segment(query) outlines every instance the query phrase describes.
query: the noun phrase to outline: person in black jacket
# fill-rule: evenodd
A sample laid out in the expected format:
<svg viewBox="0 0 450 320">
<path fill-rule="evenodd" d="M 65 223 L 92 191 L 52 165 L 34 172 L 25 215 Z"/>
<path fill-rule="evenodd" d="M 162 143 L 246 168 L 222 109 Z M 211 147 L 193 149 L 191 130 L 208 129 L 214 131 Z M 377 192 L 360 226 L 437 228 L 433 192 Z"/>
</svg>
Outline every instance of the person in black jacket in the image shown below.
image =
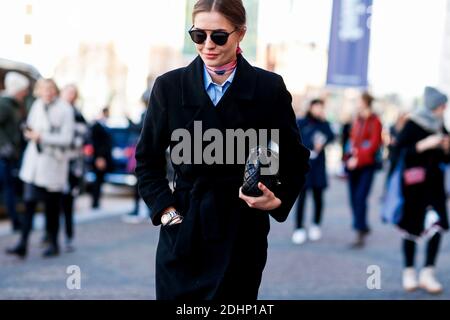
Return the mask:
<svg viewBox="0 0 450 320">
<path fill-rule="evenodd" d="M 323 191 L 328 187 L 328 182 L 326 168 L 325 147 L 333 140 L 335 136 L 328 121 L 325 120 L 324 107 L 324 101 L 319 99 L 315 99 L 311 101 L 307 115 L 303 118 L 297 120 L 297 124 L 300 130 L 302 138 L 306 147 L 311 151 L 310 165 L 311 169 L 306 178 L 306 183 L 305 188 L 300 194 L 297 204 L 297 214 L 296 229 L 292 237 L 292 241 L 296 244 L 303 244 L 308 238 L 313 241 L 318 241 L 321 237 L 321 231 L 320 226 L 322 218 L 323 202 Z M 313 196 L 315 209 L 313 222 L 308 231 L 308 236 L 303 226 L 303 221 L 305 201 L 308 191 L 311 191 Z"/>
<path fill-rule="evenodd" d="M 88 131 L 88 125 L 80 110 L 77 108 L 76 103 L 78 99 L 78 88 L 72 84 L 64 87 L 61 93 L 61 98 L 67 102 L 72 106 L 75 119 L 75 127 L 73 140 L 70 147 L 70 157 L 68 186 L 63 194 L 62 201 L 62 211 L 64 215 L 66 242 L 66 251 L 70 252 L 74 250 L 74 219 L 73 215 L 75 198 L 81 193 L 84 171 L 84 161 L 83 148 L 86 142 Z"/>
<path fill-rule="evenodd" d="M 11 220 L 13 231 L 19 231 L 21 227 L 21 223 L 20 218 L 16 211 L 15 171 L 17 171 L 22 149 L 20 124 L 24 120 L 21 111 L 22 105 L 29 90 L 30 82 L 26 76 L 16 72 L 8 72 L 5 77 L 5 91 L 1 92 L 0 101 L 0 189 L 3 193 L 8 214 Z"/>
<path fill-rule="evenodd" d="M 140 216 L 140 202 L 141 198 L 139 194 L 138 186 L 137 181 L 134 187 L 134 209 L 122 218 L 125 223 L 136 224 L 146 221 L 149 218 Z M 145 105 L 146 109 L 142 112 L 139 123 L 135 123 L 127 116 L 128 124 L 128 131 L 133 132 L 133 137 L 135 133 L 139 136 L 142 130 L 147 110 L 151 92 L 150 83 L 148 87 L 141 97 L 141 102 Z M 132 165 L 129 165 L 129 170 L 134 172 L 135 168 L 135 151 L 131 156 L 131 160 Z M 134 150 L 136 148 L 134 143 Z M 149 214 L 150 217 L 150 211 Z"/>
<path fill-rule="evenodd" d="M 92 187 L 92 208 L 95 209 L 99 208 L 99 204 L 101 196 L 101 190 L 105 174 L 112 168 L 112 138 L 107 127 L 106 122 L 109 117 L 109 108 L 105 107 L 102 111 L 102 117 L 93 124 L 91 130 L 91 140 L 94 151 L 92 164 L 94 173 L 96 177 Z"/>
<path fill-rule="evenodd" d="M 161 225 L 156 256 L 156 297 L 160 300 L 174 299 L 193 300 L 256 300 L 267 256 L 267 236 L 270 228 L 269 215 L 279 222 L 285 221 L 304 183 L 308 166 L 309 152 L 302 144 L 291 103 L 292 99 L 279 75 L 251 66 L 242 55 L 238 45 L 245 35 L 246 14 L 241 0 L 215 1 L 199 0 L 194 7 L 193 16 L 194 25 L 189 32 L 199 54 L 190 65 L 167 73 L 157 78 L 151 96 L 150 103 L 136 152 L 137 165 L 136 169 L 140 194 L 151 210 L 153 225 Z M 234 161 L 226 163 L 220 160 L 211 164 L 206 163 L 202 156 L 210 145 L 205 142 L 193 146 L 195 152 L 188 152 L 189 148 L 183 150 L 184 161 L 175 163 L 176 155 L 174 151 L 181 141 L 175 138 L 178 133 L 187 131 L 195 141 L 194 130 L 198 131 L 200 123 L 200 130 L 213 129 L 216 134 L 225 136 L 226 130 L 277 129 L 279 133 L 279 177 L 281 184 L 270 190 L 260 182 L 259 187 L 263 194 L 259 197 L 249 197 L 240 192 L 246 164 Z M 170 145 L 176 177 L 174 191 L 169 188 L 165 170 L 165 151 Z M 234 142 L 233 149 L 238 158 L 249 153 Z M 222 145 L 218 143 L 217 152 L 223 155 Z M 193 161 L 199 157 L 201 161 Z"/>
<path fill-rule="evenodd" d="M 443 117 L 447 101 L 447 97 L 434 88 L 426 87 L 424 95 L 425 109 L 411 115 L 404 128 L 398 134 L 395 145 L 395 159 L 392 166 L 395 167 L 401 156 L 404 160 L 403 185 L 403 193 L 404 199 L 403 214 L 398 225 L 404 232 L 403 249 L 405 268 L 403 274 L 403 285 L 405 290 L 409 291 L 416 290 L 419 286 L 432 293 L 438 293 L 443 290 L 442 286 L 435 277 L 434 268 L 443 231 L 449 229 L 446 202 L 446 194 L 444 184 L 444 173 L 443 164 L 448 162 L 450 158 L 450 138 L 443 124 Z M 417 281 L 414 265 L 416 243 L 419 238 L 428 238 L 426 249 L 426 261 Z"/>
</svg>

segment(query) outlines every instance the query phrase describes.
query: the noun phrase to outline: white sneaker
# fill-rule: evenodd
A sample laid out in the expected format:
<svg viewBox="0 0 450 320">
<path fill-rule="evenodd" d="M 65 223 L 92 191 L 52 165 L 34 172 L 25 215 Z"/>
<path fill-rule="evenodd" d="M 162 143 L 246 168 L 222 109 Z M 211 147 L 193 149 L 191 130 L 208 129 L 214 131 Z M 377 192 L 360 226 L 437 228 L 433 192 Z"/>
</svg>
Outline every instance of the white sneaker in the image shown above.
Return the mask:
<svg viewBox="0 0 450 320">
<path fill-rule="evenodd" d="M 322 234 L 321 229 L 318 225 L 313 225 L 309 228 L 308 233 L 309 233 L 308 236 L 311 241 L 317 241 L 321 239 L 322 238 Z"/>
<path fill-rule="evenodd" d="M 410 292 L 414 291 L 418 288 L 418 284 L 416 272 L 414 268 L 410 267 L 409 268 L 405 268 L 403 272 L 403 287 L 405 291 Z"/>
<path fill-rule="evenodd" d="M 67 252 L 74 252 L 75 250 L 74 241 L 71 239 L 66 239 L 65 246 L 66 253 Z"/>
<path fill-rule="evenodd" d="M 443 291 L 443 287 L 442 286 L 438 281 L 435 276 L 435 271 L 433 267 L 426 267 L 421 270 L 419 277 L 419 284 L 420 288 L 421 288 L 432 294 L 437 294 L 442 292 Z"/>
<path fill-rule="evenodd" d="M 305 229 L 301 228 L 296 230 L 295 231 L 292 236 L 292 242 L 295 244 L 300 245 L 305 243 L 307 239 L 307 235 Z"/>
</svg>

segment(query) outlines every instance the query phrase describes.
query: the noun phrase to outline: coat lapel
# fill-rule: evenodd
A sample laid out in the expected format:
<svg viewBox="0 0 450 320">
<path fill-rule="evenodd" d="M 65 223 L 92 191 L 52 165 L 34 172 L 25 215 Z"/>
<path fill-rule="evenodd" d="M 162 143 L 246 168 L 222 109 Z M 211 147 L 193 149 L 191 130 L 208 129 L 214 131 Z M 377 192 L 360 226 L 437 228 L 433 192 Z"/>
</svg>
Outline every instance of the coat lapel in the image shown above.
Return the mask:
<svg viewBox="0 0 450 320">
<path fill-rule="evenodd" d="M 220 127 L 220 122 L 218 118 L 214 116 L 213 110 L 214 106 L 204 88 L 203 75 L 203 63 L 199 55 L 190 65 L 188 65 L 185 69 L 182 75 L 182 102 L 183 110 L 188 120 L 186 126 L 189 129 L 193 127 L 194 121 L 202 121 L 203 130 L 210 128 L 216 128 Z"/>
</svg>

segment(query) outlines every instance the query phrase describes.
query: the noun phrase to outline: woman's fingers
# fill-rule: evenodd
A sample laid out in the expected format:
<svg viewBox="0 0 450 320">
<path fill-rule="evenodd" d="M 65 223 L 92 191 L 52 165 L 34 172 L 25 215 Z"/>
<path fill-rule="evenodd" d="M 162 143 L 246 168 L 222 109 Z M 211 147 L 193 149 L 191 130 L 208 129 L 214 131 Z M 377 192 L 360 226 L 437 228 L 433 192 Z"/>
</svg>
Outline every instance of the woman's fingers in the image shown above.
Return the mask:
<svg viewBox="0 0 450 320">
<path fill-rule="evenodd" d="M 267 188 L 263 183 L 259 182 L 258 185 L 259 189 L 263 192 L 263 196 L 267 196 L 269 198 L 275 198 L 274 193 Z"/>
<path fill-rule="evenodd" d="M 244 194 L 243 194 L 242 190 L 242 186 L 239 190 L 239 198 L 247 202 L 248 202 L 248 199 L 249 201 L 251 197 L 247 196 Z"/>
<path fill-rule="evenodd" d="M 259 182 L 258 184 L 258 188 L 262 191 L 264 192 L 268 189 L 267 188 L 263 183 Z"/>
<path fill-rule="evenodd" d="M 249 207 L 254 208 L 258 200 L 257 199 L 259 198 L 247 196 L 246 195 L 242 193 L 242 186 L 239 190 L 239 198 L 245 201 Z"/>
<path fill-rule="evenodd" d="M 263 195 L 258 197 L 253 197 L 247 196 L 242 193 L 242 188 L 239 189 L 239 198 L 243 199 L 247 204 L 250 208 L 254 208 L 264 210 L 271 210 L 274 205 L 277 207 L 281 204 L 281 201 L 277 198 L 275 196 L 265 185 L 259 182 L 258 186 L 263 193 Z"/>
<path fill-rule="evenodd" d="M 240 198 L 246 202 L 248 206 L 252 208 L 256 207 L 256 206 L 260 200 L 261 197 L 254 197 L 246 196 L 246 195 L 242 193 L 242 186 L 239 190 L 239 198 Z"/>
<path fill-rule="evenodd" d="M 268 199 L 269 201 L 271 197 L 274 197 L 273 193 L 266 187 L 261 183 L 258 183 L 258 187 L 263 193 L 263 195 L 256 197 L 246 196 L 246 195 L 242 193 L 242 186 L 239 190 L 239 197 L 248 203 L 254 204 L 257 203 L 266 202 Z"/>
</svg>

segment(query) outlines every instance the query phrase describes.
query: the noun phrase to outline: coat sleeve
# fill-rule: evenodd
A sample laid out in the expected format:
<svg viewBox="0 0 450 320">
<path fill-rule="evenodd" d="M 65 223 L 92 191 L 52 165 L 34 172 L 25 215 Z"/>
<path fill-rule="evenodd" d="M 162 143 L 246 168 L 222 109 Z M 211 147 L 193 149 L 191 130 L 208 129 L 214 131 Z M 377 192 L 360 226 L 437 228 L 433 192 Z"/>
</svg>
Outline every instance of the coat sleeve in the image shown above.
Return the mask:
<svg viewBox="0 0 450 320">
<path fill-rule="evenodd" d="M 416 133 L 417 131 L 417 126 L 413 121 L 408 121 L 398 135 L 394 146 L 397 152 L 401 150 L 405 150 L 405 156 L 409 158 L 417 157 L 418 153 L 416 149 L 416 144 L 419 140 Z"/>
<path fill-rule="evenodd" d="M 450 153 L 445 153 L 442 149 L 442 162 L 448 165 L 450 162 Z M 444 125 L 443 130 L 443 134 L 449 138 L 450 138 L 450 136 L 448 130 L 447 130 Z"/>
<path fill-rule="evenodd" d="M 146 114 L 141 134 L 136 149 L 136 167 L 135 171 L 137 176 L 139 194 L 151 210 L 151 217 L 152 221 L 155 226 L 161 224 L 160 219 L 162 211 L 171 206 L 175 206 L 175 200 L 166 178 L 166 159 L 165 154 L 169 144 L 168 111 L 167 113 L 166 99 L 160 79 L 158 78 L 155 83 L 150 99 L 148 112 Z"/>
<path fill-rule="evenodd" d="M 325 131 L 324 134 L 326 135 L 327 139 L 326 144 L 328 144 L 332 142 L 335 138 L 335 135 L 330 125 L 330 123 L 326 122 L 325 123 L 324 127 Z"/>
<path fill-rule="evenodd" d="M 292 98 L 285 85 L 280 77 L 279 96 L 277 102 L 277 111 L 279 115 L 277 127 L 280 131 L 279 156 L 279 178 L 281 183 L 274 191 L 275 194 L 282 202 L 281 206 L 268 212 L 277 222 L 284 222 L 287 218 L 289 213 L 305 183 L 305 178 L 306 174 L 309 170 L 309 158 L 310 152 L 303 146 L 301 136 L 296 121 L 294 112 L 292 106 Z"/>
<path fill-rule="evenodd" d="M 9 121 L 10 121 L 12 112 L 11 107 L 6 104 L 7 103 L 3 104 L 1 102 L 0 100 L 0 124 L 3 125 Z"/>
</svg>

